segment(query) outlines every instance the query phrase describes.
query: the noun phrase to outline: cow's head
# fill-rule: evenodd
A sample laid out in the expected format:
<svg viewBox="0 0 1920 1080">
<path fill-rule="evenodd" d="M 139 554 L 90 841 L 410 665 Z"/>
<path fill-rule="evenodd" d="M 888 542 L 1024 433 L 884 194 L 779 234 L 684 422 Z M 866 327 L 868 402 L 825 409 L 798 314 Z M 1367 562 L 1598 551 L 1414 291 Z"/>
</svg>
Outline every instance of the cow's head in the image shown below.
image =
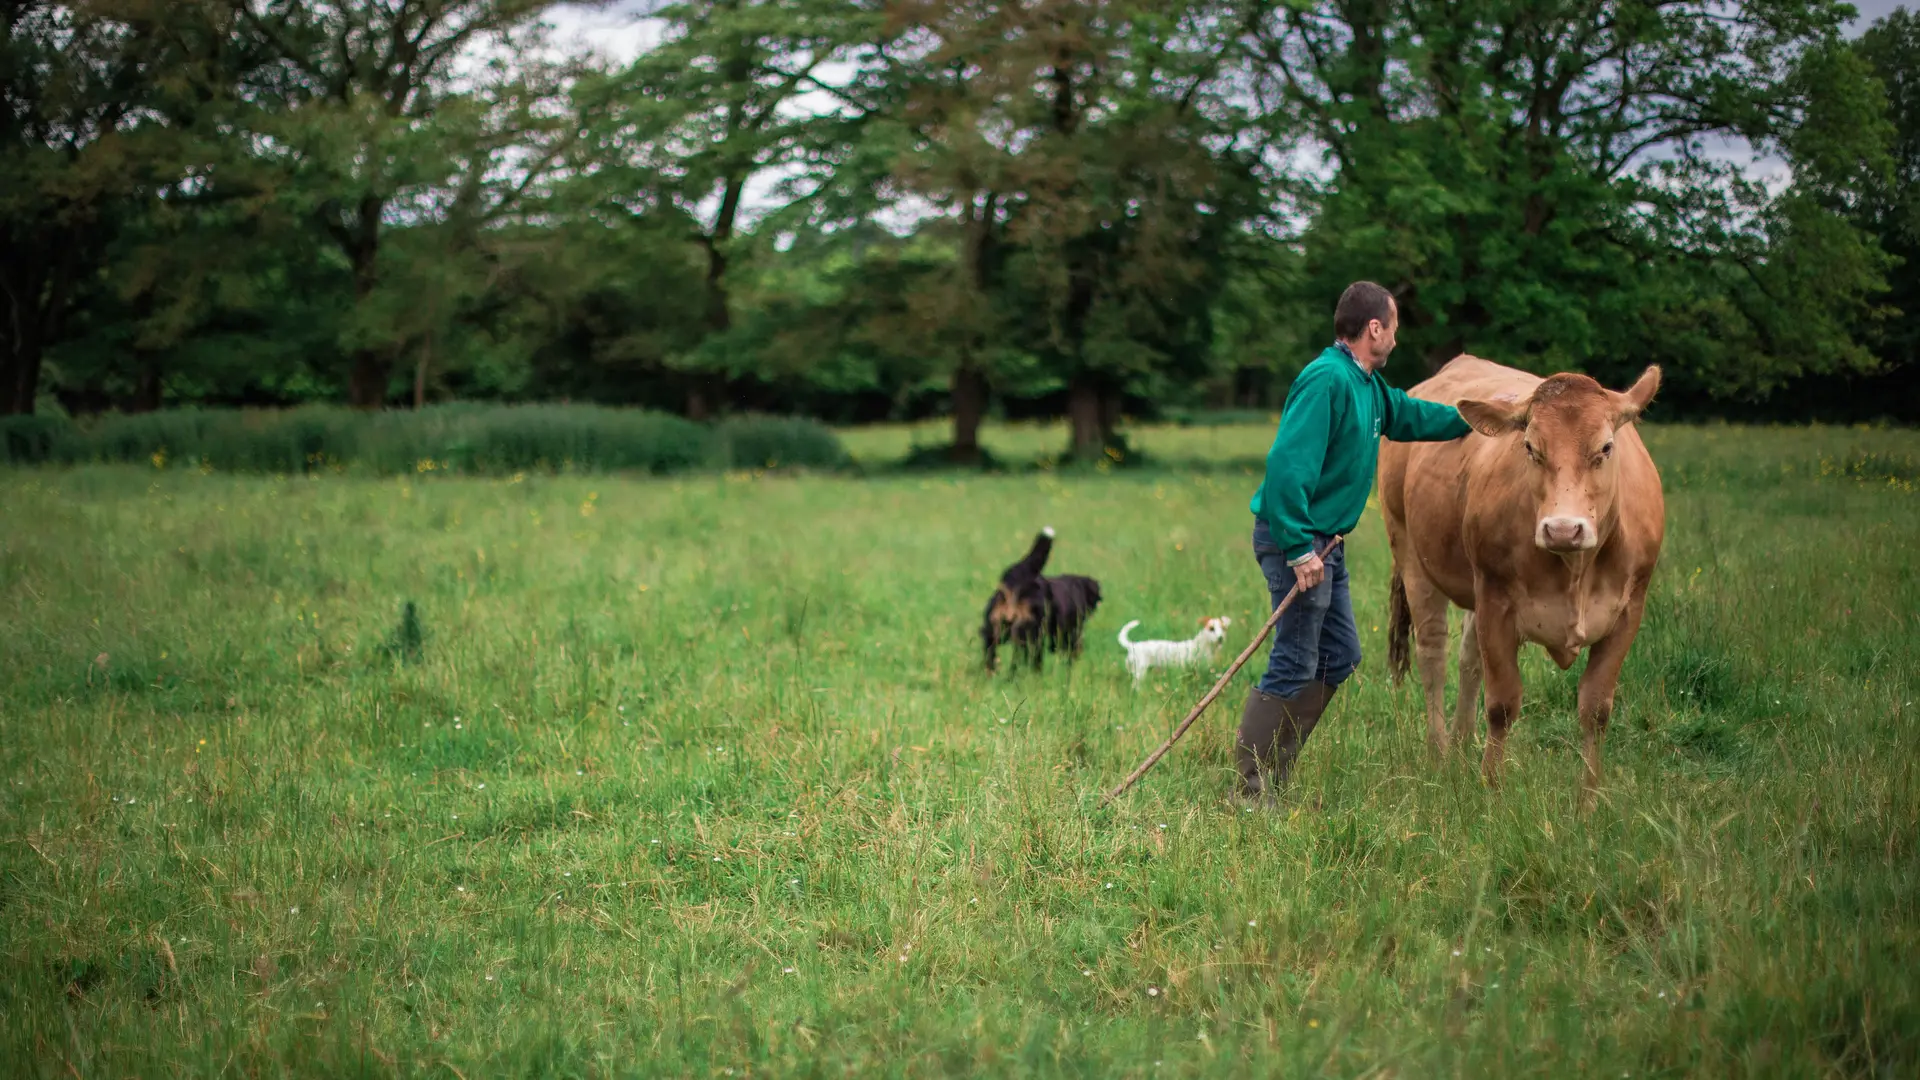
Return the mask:
<svg viewBox="0 0 1920 1080">
<path fill-rule="evenodd" d="M 1651 365 L 1625 393 L 1610 392 L 1586 375 L 1558 374 L 1543 381 L 1528 400 L 1464 400 L 1457 405 L 1463 418 L 1478 432 L 1493 439 L 1521 432 L 1516 451 L 1524 454 L 1536 497 L 1537 517 L 1534 535 L 1536 546 L 1551 552 L 1570 553 L 1593 549 L 1601 543 L 1603 524 L 1613 521 L 1618 474 L 1614 451 L 1616 431 L 1635 421 L 1657 392 L 1661 369 Z"/>
</svg>

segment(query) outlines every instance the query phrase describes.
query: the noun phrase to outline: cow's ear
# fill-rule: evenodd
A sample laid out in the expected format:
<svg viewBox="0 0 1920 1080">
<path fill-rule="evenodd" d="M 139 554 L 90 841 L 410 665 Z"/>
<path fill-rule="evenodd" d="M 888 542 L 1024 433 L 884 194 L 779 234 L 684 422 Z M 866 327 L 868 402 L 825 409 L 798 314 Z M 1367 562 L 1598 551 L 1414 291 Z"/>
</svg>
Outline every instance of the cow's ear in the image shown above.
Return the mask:
<svg viewBox="0 0 1920 1080">
<path fill-rule="evenodd" d="M 1530 402 L 1463 400 L 1456 405 L 1460 415 L 1474 430 L 1488 437 L 1497 437 L 1525 428 L 1530 408 Z"/>
<path fill-rule="evenodd" d="M 1661 380 L 1661 368 L 1657 365 L 1650 365 L 1633 385 L 1626 392 L 1613 394 L 1615 408 L 1614 423 L 1616 427 L 1635 422 L 1655 396 Z"/>
</svg>

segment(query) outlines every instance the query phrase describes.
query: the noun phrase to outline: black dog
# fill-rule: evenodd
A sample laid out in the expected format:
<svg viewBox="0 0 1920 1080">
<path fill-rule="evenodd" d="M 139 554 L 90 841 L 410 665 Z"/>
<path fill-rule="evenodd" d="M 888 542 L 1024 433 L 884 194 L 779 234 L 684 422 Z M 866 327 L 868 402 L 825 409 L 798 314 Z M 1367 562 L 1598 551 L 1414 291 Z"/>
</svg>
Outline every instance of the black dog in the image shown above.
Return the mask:
<svg viewBox="0 0 1920 1080">
<path fill-rule="evenodd" d="M 1029 659 L 1036 670 L 1042 666 L 1042 655 L 1047 650 L 1067 652 L 1070 659 L 1079 657 L 1084 626 L 1100 602 L 1100 587 L 1094 579 L 1074 574 L 1048 578 L 1040 574 L 1051 552 L 1054 530 L 1048 526 L 1038 535 L 1027 555 L 1004 572 L 999 586 L 986 607 L 981 630 L 987 671 L 995 671 L 997 646 L 1011 641 L 1019 658 Z"/>
</svg>

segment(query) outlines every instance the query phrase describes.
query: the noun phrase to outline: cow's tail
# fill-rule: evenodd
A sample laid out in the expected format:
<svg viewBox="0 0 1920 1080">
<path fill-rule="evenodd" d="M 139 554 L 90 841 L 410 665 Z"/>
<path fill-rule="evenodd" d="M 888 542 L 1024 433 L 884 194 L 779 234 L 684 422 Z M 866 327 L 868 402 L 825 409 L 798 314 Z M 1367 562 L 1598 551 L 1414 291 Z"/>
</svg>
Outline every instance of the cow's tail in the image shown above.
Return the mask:
<svg viewBox="0 0 1920 1080">
<path fill-rule="evenodd" d="M 1124 647 L 1130 649 L 1133 643 L 1129 639 L 1129 632 L 1135 627 L 1139 625 L 1140 621 L 1136 619 L 1128 622 L 1120 629 L 1118 636 L 1118 642 Z"/>
<path fill-rule="evenodd" d="M 1412 625 L 1412 615 L 1401 571 L 1395 563 L 1390 576 L 1388 632 L 1388 669 L 1393 682 L 1396 686 L 1403 681 L 1410 668 L 1410 641 Z"/>
</svg>

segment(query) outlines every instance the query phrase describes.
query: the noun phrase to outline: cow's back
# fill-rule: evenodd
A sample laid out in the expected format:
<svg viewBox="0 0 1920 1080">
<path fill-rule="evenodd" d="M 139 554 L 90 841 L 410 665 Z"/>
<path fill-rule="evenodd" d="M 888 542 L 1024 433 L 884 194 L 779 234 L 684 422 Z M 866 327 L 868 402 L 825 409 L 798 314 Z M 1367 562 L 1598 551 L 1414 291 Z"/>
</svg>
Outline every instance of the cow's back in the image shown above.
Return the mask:
<svg viewBox="0 0 1920 1080">
<path fill-rule="evenodd" d="M 1501 471 L 1489 452 L 1499 441 L 1472 434 L 1461 439 L 1436 443 L 1384 443 L 1380 452 L 1379 487 L 1388 530 L 1397 558 L 1414 560 L 1427 578 L 1457 606 L 1473 608 L 1474 575 L 1465 540 L 1468 507 L 1478 476 Z M 1411 397 L 1453 405 L 1463 400 L 1527 399 L 1542 380 L 1536 376 L 1464 354 L 1409 391 Z"/>
</svg>

